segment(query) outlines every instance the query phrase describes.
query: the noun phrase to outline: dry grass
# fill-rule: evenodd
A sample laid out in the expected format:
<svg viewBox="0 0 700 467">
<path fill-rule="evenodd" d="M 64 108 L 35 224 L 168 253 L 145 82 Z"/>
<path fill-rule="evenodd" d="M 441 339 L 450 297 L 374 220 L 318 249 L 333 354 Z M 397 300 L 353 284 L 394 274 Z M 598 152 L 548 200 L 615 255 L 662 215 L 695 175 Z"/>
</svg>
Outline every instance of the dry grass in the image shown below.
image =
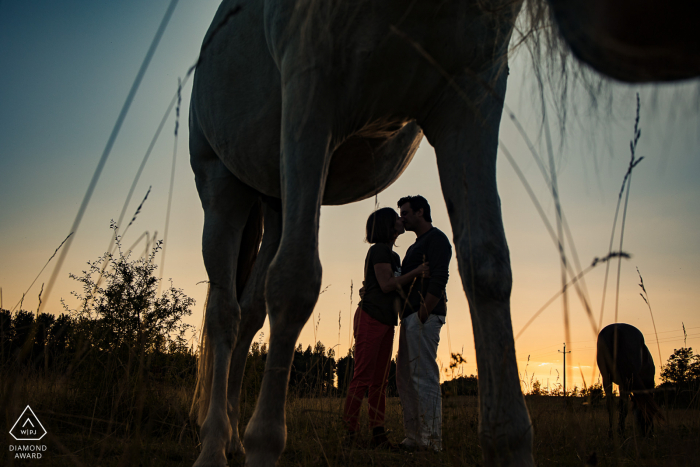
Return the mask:
<svg viewBox="0 0 700 467">
<path fill-rule="evenodd" d="M 666 412 L 670 422 L 657 427 L 654 437 L 645 439 L 635 434 L 632 424 L 632 416 L 628 417 L 627 439 L 609 439 L 607 434 L 608 420 L 604 404 L 587 405 L 584 398 L 535 397 L 526 397 L 535 432 L 534 457 L 539 465 L 582 465 L 595 454 L 598 465 L 697 465 L 697 444 L 700 439 L 700 412 L 677 409 Z M 438 454 L 430 452 L 410 453 L 392 453 L 358 449 L 350 451 L 341 447 L 343 429 L 340 417 L 342 400 L 334 399 L 302 399 L 291 402 L 288 407 L 288 445 L 278 465 L 283 466 L 304 466 L 425 465 L 470 466 L 481 464 L 481 453 L 478 436 L 478 402 L 476 396 L 449 397 L 443 401 L 443 423 L 444 451 Z M 401 410 L 398 398 L 389 398 L 387 405 L 387 428 L 393 432 L 390 436 L 396 443 L 402 439 Z"/>
<path fill-rule="evenodd" d="M 5 408 L 3 425 L 12 424 L 27 403 L 31 405 L 49 433 L 41 443 L 48 446 L 40 465 L 63 466 L 87 465 L 100 467 L 129 465 L 156 466 L 191 466 L 199 452 L 197 430 L 188 422 L 187 411 L 193 387 L 149 387 L 149 409 L 140 426 L 109 423 L 91 416 L 94 401 L 81 400 L 74 385 L 69 381 L 28 373 L 16 376 L 13 401 L 22 401 Z M 661 466 L 696 465 L 700 426 L 700 411 L 675 409 L 666 412 L 669 422 L 658 426 L 654 437 L 645 439 L 635 436 L 630 415 L 628 422 L 626 439 L 609 439 L 607 435 L 607 414 L 603 402 L 588 406 L 583 398 L 528 396 L 527 401 L 535 431 L 534 456 L 539 465 L 583 465 L 595 453 L 598 466 L 629 465 Z M 478 437 L 478 400 L 472 396 L 456 396 L 443 399 L 444 452 L 438 453 L 429 452 L 399 453 L 342 447 L 344 429 L 341 418 L 343 398 L 291 398 L 287 406 L 288 441 L 279 466 L 423 466 L 468 466 L 481 464 L 481 453 Z M 387 402 L 387 427 L 390 439 L 398 443 L 403 437 L 399 398 L 389 398 Z M 242 432 L 252 412 L 252 406 L 246 405 L 242 410 Z M 5 450 L 3 465 L 21 465 Z M 242 457 L 230 459 L 231 466 L 244 465 Z M 363 426 L 367 426 L 367 409 L 362 408 Z M 6 444 L 13 444 L 8 434 Z M 369 442 L 369 430 L 364 439 Z"/>
</svg>

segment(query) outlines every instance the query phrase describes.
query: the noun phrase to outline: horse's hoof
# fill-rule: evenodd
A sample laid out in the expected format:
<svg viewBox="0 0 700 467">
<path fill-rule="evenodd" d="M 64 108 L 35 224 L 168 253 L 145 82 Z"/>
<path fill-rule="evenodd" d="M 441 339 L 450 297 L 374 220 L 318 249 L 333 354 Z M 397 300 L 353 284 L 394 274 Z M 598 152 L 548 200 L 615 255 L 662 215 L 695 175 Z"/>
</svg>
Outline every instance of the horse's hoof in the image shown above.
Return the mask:
<svg viewBox="0 0 700 467">
<path fill-rule="evenodd" d="M 228 467 L 228 462 L 223 452 L 216 454 L 209 452 L 202 451 L 196 461 L 193 467 Z"/>
<path fill-rule="evenodd" d="M 241 444 L 239 440 L 238 443 L 232 443 L 228 449 L 227 450 L 226 455 L 227 459 L 232 459 L 238 456 L 245 456 L 245 450 L 242 444 Z"/>
</svg>

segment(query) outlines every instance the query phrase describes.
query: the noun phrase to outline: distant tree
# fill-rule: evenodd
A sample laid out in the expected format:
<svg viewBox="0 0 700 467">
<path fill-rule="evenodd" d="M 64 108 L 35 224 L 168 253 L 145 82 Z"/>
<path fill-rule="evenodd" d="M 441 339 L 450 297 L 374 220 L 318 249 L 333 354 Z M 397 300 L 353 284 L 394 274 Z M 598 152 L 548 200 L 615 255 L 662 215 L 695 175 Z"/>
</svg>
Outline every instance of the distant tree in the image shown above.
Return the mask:
<svg viewBox="0 0 700 467">
<path fill-rule="evenodd" d="M 335 380 L 337 364 L 335 358 L 335 353 L 333 349 L 326 350 L 325 344 L 318 341 L 313 348 L 309 345 L 302 353 L 302 346 L 299 344 L 295 350 L 290 375 L 289 386 L 291 394 L 295 394 L 302 397 L 325 396 L 333 394 L 336 390 L 335 385 Z"/>
<path fill-rule="evenodd" d="M 673 354 L 669 358 L 667 363 L 663 368 L 660 375 L 663 382 L 672 384 L 683 385 L 687 383 L 700 382 L 700 355 L 694 355 L 691 347 L 675 349 Z"/>
<path fill-rule="evenodd" d="M 34 350 L 32 334 L 34 330 L 34 313 L 24 310 L 18 310 L 12 318 L 13 340 L 12 338 L 11 353 L 21 361 L 31 361 L 32 357 L 32 351 Z"/>
<path fill-rule="evenodd" d="M 56 318 L 55 316 L 47 313 L 39 313 L 35 319 L 33 333 L 33 349 L 32 353 L 33 359 L 33 364 L 38 368 L 43 368 L 48 372 L 49 358 L 49 351 L 50 331 L 55 322 Z"/>
<path fill-rule="evenodd" d="M 64 368 L 70 360 L 76 349 L 73 344 L 75 340 L 75 320 L 65 313 L 61 313 L 55 320 L 50 330 L 49 350 L 50 360 L 50 364 L 55 367 Z"/>
<path fill-rule="evenodd" d="M 455 396 L 458 395 L 467 395 L 474 396 L 478 395 L 478 378 L 474 374 L 469 376 L 462 376 L 443 382 L 441 386 L 443 393 Z"/>
<path fill-rule="evenodd" d="M 346 356 L 339 358 L 336 365 L 337 381 L 337 388 L 340 396 L 347 394 L 348 387 L 353 375 L 354 368 L 353 349 L 348 349 Z"/>
<path fill-rule="evenodd" d="M 5 309 L 0 309 L 0 365 L 3 365 L 9 362 L 12 352 L 12 347 L 13 335 L 12 316 L 10 311 Z"/>
<path fill-rule="evenodd" d="M 62 313 L 58 318 L 52 314 L 42 313 L 35 317 L 33 312 L 20 310 L 13 316 L 9 310 L 0 310 L 0 364 L 16 363 L 26 366 L 32 366 L 46 371 L 53 365 L 56 358 L 66 356 L 68 349 L 67 344 L 74 319 Z"/>
<path fill-rule="evenodd" d="M 318 341 L 314 348 L 312 356 L 312 365 L 310 383 L 311 389 L 319 395 L 329 395 L 334 387 L 335 371 L 336 370 L 335 353 L 332 348 L 326 351 L 325 345 Z"/>
<path fill-rule="evenodd" d="M 264 373 L 264 368 L 267 356 L 267 343 L 253 342 L 250 349 L 246 360 L 241 393 L 241 402 L 245 404 L 249 401 L 254 402 L 260 390 L 262 380 Z"/>
</svg>

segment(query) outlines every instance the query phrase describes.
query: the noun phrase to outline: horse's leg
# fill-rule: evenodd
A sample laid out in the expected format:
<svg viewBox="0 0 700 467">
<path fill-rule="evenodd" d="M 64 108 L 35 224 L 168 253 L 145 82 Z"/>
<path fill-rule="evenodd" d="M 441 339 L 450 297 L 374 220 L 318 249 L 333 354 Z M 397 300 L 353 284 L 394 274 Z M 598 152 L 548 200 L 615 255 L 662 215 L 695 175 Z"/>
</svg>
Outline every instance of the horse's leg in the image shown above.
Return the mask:
<svg viewBox="0 0 700 467">
<path fill-rule="evenodd" d="M 268 270 L 265 294 L 271 329 L 270 343 L 260 395 L 254 414 L 246 429 L 245 442 L 247 464 L 251 466 L 274 466 L 286 443 L 285 402 L 294 349 L 298 336 L 316 304 L 320 290 L 322 270 L 318 252 L 318 235 L 320 207 L 330 160 L 330 118 L 333 100 L 322 92 L 320 83 L 307 73 L 298 71 L 301 67 L 293 69 L 294 77 L 285 76 L 286 70 L 282 68 L 283 82 L 287 83 L 283 90 L 282 119 L 281 188 L 283 203 L 283 229 L 278 250 Z M 301 57 L 298 62 L 290 58 L 289 63 L 302 63 L 306 57 Z"/>
<path fill-rule="evenodd" d="M 633 422 L 633 433 L 639 432 L 643 437 L 646 437 L 647 431 L 647 427 L 646 418 L 642 408 L 638 402 L 637 396 L 633 393 L 630 398 L 632 406 Z"/>
<path fill-rule="evenodd" d="M 618 418 L 619 416 L 618 425 L 618 431 L 620 435 L 624 437 L 626 421 L 628 410 L 630 395 L 629 391 L 621 385 L 619 385 L 619 393 L 620 391 Z"/>
<path fill-rule="evenodd" d="M 251 343 L 258 330 L 263 326 L 266 314 L 264 291 L 264 284 L 267 270 L 272 259 L 277 250 L 281 233 L 281 208 L 266 205 L 264 213 L 264 233 L 261 246 L 251 274 L 245 287 L 241 300 L 241 321 L 236 344 L 232 355 L 228 386 L 228 413 L 233 431 L 228 454 L 245 453 L 237 428 L 240 415 L 240 396 L 246 360 Z"/>
<path fill-rule="evenodd" d="M 209 280 L 209 287 L 202 340 L 204 349 L 200 358 L 207 361 L 200 363 L 200 386 L 204 394 L 199 393 L 202 451 L 194 466 L 227 466 L 225 453 L 232 436 L 232 429 L 227 412 L 227 383 L 232 350 L 235 345 L 240 319 L 240 310 L 236 294 L 236 269 L 241 239 L 250 211 L 257 199 L 256 193 L 233 176 L 212 152 L 194 152 L 191 147 L 193 169 L 197 187 L 205 214 L 203 237 L 203 257 Z M 206 413 L 203 422 L 201 416 Z"/>
<path fill-rule="evenodd" d="M 470 305 L 479 374 L 480 415 L 479 430 L 485 465 L 532 465 L 532 426 L 520 387 L 511 321 L 509 301 L 512 281 L 508 249 L 504 232 L 496 183 L 496 157 L 498 145 L 498 131 L 506 88 L 507 69 L 482 78 L 494 85 L 490 92 L 476 80 L 468 80 L 465 91 L 469 94 L 470 103 L 450 89 L 444 93 L 432 114 L 421 124 L 429 141 L 436 149 L 441 184 L 452 227 L 457 258 L 462 281 Z"/>
<path fill-rule="evenodd" d="M 608 413 L 609 423 L 608 435 L 611 439 L 613 436 L 613 432 L 614 404 L 614 399 L 615 397 L 613 391 L 611 374 L 605 371 L 603 366 L 599 364 L 600 369 L 603 382 L 603 389 L 605 394 L 606 404 L 606 408 Z"/>
</svg>

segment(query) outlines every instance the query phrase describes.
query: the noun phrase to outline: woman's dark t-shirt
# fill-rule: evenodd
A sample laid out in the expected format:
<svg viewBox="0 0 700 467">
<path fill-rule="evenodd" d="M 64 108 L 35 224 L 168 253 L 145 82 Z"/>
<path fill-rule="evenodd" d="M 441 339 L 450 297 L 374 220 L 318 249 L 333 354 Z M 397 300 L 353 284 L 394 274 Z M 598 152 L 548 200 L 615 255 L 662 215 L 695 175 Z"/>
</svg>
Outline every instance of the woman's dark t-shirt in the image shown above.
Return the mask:
<svg viewBox="0 0 700 467">
<path fill-rule="evenodd" d="M 365 262 L 365 278 L 364 282 L 365 294 L 359 306 L 373 318 L 383 324 L 393 326 L 397 325 L 397 318 L 400 307 L 400 297 L 398 291 L 387 293 L 383 292 L 376 277 L 374 266 L 376 264 L 386 263 L 390 264 L 395 277 L 401 276 L 401 263 L 399 255 L 393 251 L 389 245 L 377 243 L 371 246 L 367 254 Z"/>
</svg>

